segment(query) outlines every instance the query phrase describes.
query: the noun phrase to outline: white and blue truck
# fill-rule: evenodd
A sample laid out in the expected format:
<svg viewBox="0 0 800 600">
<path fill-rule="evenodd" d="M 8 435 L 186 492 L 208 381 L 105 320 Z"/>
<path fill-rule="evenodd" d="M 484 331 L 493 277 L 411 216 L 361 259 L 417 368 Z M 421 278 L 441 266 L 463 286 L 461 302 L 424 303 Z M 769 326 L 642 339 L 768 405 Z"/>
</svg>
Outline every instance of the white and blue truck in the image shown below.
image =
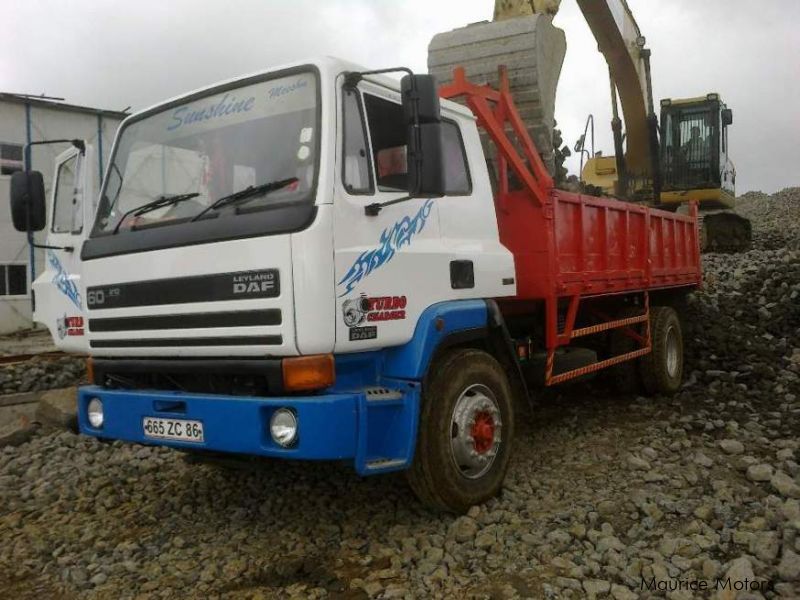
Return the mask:
<svg viewBox="0 0 800 600">
<path fill-rule="evenodd" d="M 18 230 L 46 231 L 47 270 L 34 282 L 35 319 L 48 327 L 60 349 L 88 355 L 90 384 L 78 389 L 79 428 L 83 435 L 177 448 L 293 459 L 349 461 L 361 476 L 405 469 L 414 492 L 429 505 L 459 512 L 498 493 L 505 476 L 513 440 L 515 399 L 526 401 L 520 364 L 546 348 L 558 360 L 543 319 L 564 318 L 562 309 L 528 299 L 502 311 L 497 302 L 515 297 L 523 263 L 501 240 L 495 196 L 473 111 L 439 97 L 431 76 L 407 74 L 402 82 L 337 59 L 327 58 L 286 66 L 201 89 L 134 114 L 120 125 L 98 195 L 88 185 L 91 148 L 78 144 L 60 156 L 50 201 L 46 203 L 40 173 L 16 173 L 12 182 L 12 214 Z M 650 294 L 652 328 L 638 336 L 644 348 L 625 355 L 655 391 L 675 391 L 682 373 L 680 326 L 671 308 L 654 312 L 655 291 Z M 627 286 L 597 300 L 605 307 L 640 307 L 644 315 L 617 322 L 616 327 L 633 327 L 649 318 L 641 289 Z M 635 210 L 629 204 L 603 199 L 605 213 Z M 586 352 L 585 371 L 607 366 L 596 353 Z M 591 318 L 577 302 L 565 314 L 574 321 Z M 680 291 L 697 282 L 672 278 L 663 287 Z M 551 234 L 543 229 L 528 242 L 543 257 L 538 245 Z M 562 194 L 561 204 L 586 202 L 585 197 Z M 638 206 L 629 223 L 651 213 Z M 688 228 L 690 217 L 673 216 Z"/>
</svg>

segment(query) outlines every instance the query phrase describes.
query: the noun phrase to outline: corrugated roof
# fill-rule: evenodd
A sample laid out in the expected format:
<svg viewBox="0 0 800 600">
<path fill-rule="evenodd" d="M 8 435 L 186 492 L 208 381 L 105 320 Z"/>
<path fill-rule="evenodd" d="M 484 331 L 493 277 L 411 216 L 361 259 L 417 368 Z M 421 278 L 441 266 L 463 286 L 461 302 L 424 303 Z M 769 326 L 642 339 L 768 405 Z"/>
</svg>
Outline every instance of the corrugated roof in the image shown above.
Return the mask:
<svg viewBox="0 0 800 600">
<path fill-rule="evenodd" d="M 72 104 L 43 97 L 12 93 L 0 92 L 0 101 L 5 101 L 20 104 L 27 104 L 44 108 L 96 115 L 100 115 L 121 120 L 127 117 L 129 113 L 127 112 L 95 108 Z"/>
</svg>

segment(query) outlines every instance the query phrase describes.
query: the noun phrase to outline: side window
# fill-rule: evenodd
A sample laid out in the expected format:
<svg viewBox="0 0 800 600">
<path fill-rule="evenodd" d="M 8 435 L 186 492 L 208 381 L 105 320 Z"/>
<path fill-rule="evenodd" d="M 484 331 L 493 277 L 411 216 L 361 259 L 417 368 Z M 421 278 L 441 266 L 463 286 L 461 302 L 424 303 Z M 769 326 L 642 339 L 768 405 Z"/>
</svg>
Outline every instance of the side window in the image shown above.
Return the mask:
<svg viewBox="0 0 800 600">
<path fill-rule="evenodd" d="M 447 195 L 467 195 L 471 193 L 471 184 L 464 146 L 458 125 L 451 121 L 443 121 L 443 144 L 445 175 L 445 187 Z"/>
<path fill-rule="evenodd" d="M 398 104 L 366 93 L 364 99 L 372 145 L 373 159 L 375 165 L 377 182 L 379 191 L 404 191 L 408 190 L 407 177 L 406 146 L 406 130 L 404 126 L 402 107 Z"/>
<path fill-rule="evenodd" d="M 343 93 L 343 112 L 344 126 L 343 143 L 344 147 L 343 154 L 344 159 L 342 176 L 345 189 L 352 194 L 371 194 L 373 190 L 370 161 L 366 135 L 358 91 L 354 89 L 344 88 Z"/>
<path fill-rule="evenodd" d="M 5 265 L 0 265 L 0 296 L 15 296 L 27 294 L 27 266 L 23 264 L 7 264 Z"/>
<path fill-rule="evenodd" d="M 78 233 L 82 228 L 81 207 L 79 203 L 79 198 L 75 193 L 78 180 L 78 153 L 61 164 L 58 169 L 55 189 L 52 231 L 56 233 Z"/>
<path fill-rule="evenodd" d="M 406 130 L 403 124 L 403 113 L 400 105 L 365 93 L 365 101 L 378 187 L 382 191 L 404 191 L 408 189 L 407 176 L 407 165 Z M 463 141 L 457 124 L 453 121 L 443 120 L 443 144 L 446 190 L 446 195 L 465 195 L 471 193 L 471 183 Z"/>
<path fill-rule="evenodd" d="M 11 175 L 16 172 L 23 170 L 23 146 L 19 144 L 4 143 L 0 143 L 0 175 Z"/>
</svg>

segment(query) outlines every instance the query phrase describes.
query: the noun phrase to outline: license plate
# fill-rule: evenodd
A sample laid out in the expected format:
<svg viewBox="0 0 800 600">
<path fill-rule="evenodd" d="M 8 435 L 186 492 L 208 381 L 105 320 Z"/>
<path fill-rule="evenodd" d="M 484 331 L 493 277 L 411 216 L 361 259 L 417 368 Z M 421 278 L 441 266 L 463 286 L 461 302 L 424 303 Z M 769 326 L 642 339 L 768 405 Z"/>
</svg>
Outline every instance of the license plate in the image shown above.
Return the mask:
<svg viewBox="0 0 800 600">
<path fill-rule="evenodd" d="M 190 442 L 203 442 L 203 423 L 199 421 L 150 417 L 144 417 L 143 422 L 144 437 Z"/>
</svg>

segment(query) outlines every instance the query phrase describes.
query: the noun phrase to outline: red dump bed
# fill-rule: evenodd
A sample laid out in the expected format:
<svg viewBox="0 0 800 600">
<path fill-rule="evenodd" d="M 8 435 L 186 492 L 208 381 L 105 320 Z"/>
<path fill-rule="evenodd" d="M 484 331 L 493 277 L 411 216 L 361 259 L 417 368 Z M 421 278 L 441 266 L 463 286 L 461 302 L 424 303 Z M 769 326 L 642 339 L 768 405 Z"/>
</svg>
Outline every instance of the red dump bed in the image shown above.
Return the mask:
<svg viewBox="0 0 800 600">
<path fill-rule="evenodd" d="M 476 116 L 478 125 L 493 142 L 497 176 L 496 209 L 501 242 L 514 254 L 517 280 L 517 298 L 524 300 L 544 300 L 553 307 L 559 298 L 570 297 L 573 302 L 580 297 L 699 285 L 701 273 L 696 205 L 689 216 L 652 209 L 639 204 L 572 193 L 556 189 L 514 104 L 505 67 L 499 67 L 499 90 L 470 82 L 461 67 L 455 69 L 452 83 L 440 88 L 441 97 L 463 100 Z"/>
<path fill-rule="evenodd" d="M 439 89 L 442 98 L 463 99 L 476 116 L 478 125 L 492 141 L 497 176 L 495 202 L 500 240 L 514 254 L 518 302 L 502 301 L 503 312 L 530 312 L 531 301 L 544 307 L 545 385 L 553 385 L 651 353 L 650 316 L 650 290 L 698 286 L 701 278 L 697 208 L 694 204 L 688 217 L 632 203 L 557 190 L 514 104 L 505 67 L 499 69 L 499 90 L 469 82 L 462 67 L 455 69 L 452 83 Z M 634 349 L 565 372 L 555 373 L 556 350 L 571 343 L 573 339 L 613 330 L 621 329 L 638 344 Z M 578 320 L 579 308 L 589 297 L 620 295 L 620 308 L 631 308 L 633 299 L 642 310 L 636 315 L 614 310 L 608 317 L 595 311 L 591 319 Z M 639 333 L 630 327 L 644 327 Z"/>
<path fill-rule="evenodd" d="M 696 215 L 681 215 L 616 200 L 551 190 L 546 205 L 533 202 L 527 192 L 510 192 L 497 206 L 498 222 L 501 242 L 514 253 L 517 279 L 517 298 L 522 299 L 541 299 L 577 295 L 594 295 L 699 284 L 701 277 L 697 222 Z"/>
</svg>

